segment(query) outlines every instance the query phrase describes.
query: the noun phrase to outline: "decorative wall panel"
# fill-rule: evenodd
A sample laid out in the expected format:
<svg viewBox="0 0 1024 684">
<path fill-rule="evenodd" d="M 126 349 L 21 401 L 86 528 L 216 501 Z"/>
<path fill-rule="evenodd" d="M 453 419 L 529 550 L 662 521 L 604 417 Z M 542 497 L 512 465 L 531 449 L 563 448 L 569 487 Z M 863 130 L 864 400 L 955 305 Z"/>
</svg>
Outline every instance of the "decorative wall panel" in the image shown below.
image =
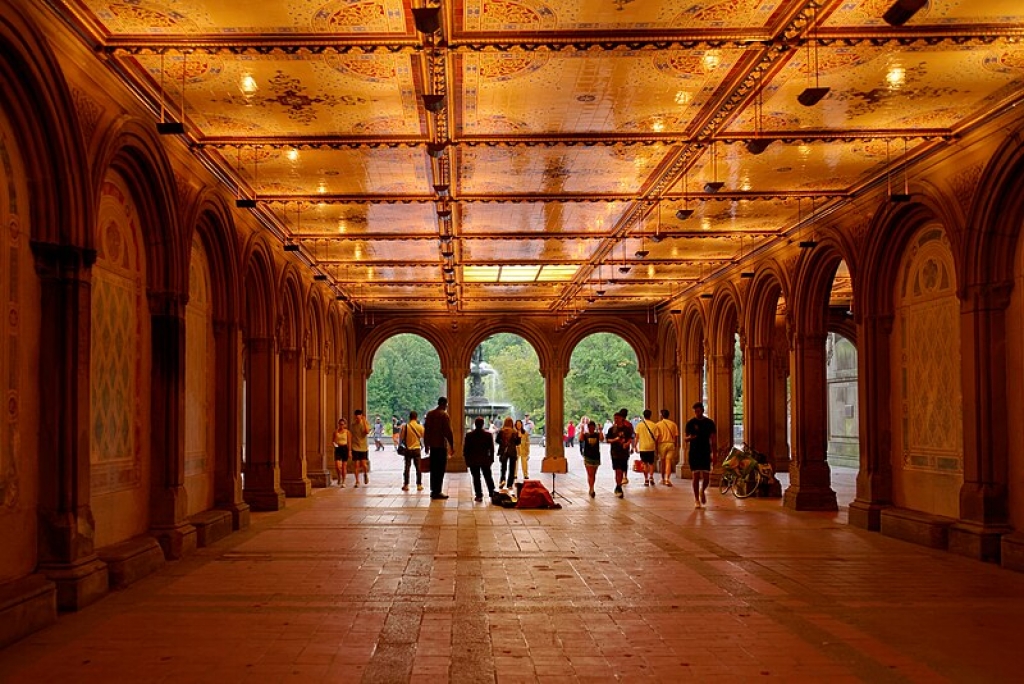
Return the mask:
<svg viewBox="0 0 1024 684">
<path fill-rule="evenodd" d="M 192 243 L 189 277 L 189 302 L 186 309 L 185 408 L 185 473 L 189 512 L 193 514 L 211 507 L 213 502 L 212 482 L 214 465 L 210 451 L 212 425 L 209 418 L 212 414 L 210 375 L 213 369 L 212 358 L 212 312 L 209 269 L 206 253 L 198 237 Z"/>
<path fill-rule="evenodd" d="M 141 475 L 141 440 L 140 391 L 143 306 L 144 302 L 136 209 L 122 187 L 110 181 L 104 183 L 101 195 L 100 226 L 97 243 L 97 260 L 93 270 L 91 350 L 91 438 L 92 488 L 94 495 L 138 487 Z"/>
</svg>

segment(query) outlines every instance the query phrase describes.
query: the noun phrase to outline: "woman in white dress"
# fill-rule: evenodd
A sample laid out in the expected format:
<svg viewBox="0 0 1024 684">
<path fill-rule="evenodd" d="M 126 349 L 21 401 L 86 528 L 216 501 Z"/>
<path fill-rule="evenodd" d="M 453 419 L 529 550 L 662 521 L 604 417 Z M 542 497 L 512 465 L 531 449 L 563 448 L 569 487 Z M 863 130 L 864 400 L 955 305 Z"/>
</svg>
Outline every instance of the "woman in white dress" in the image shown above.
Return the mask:
<svg viewBox="0 0 1024 684">
<path fill-rule="evenodd" d="M 526 431 L 522 420 L 515 421 L 515 429 L 520 438 L 520 442 L 517 448 L 518 456 L 523 480 L 529 479 L 528 468 L 528 463 L 530 452 L 530 435 Z"/>
</svg>

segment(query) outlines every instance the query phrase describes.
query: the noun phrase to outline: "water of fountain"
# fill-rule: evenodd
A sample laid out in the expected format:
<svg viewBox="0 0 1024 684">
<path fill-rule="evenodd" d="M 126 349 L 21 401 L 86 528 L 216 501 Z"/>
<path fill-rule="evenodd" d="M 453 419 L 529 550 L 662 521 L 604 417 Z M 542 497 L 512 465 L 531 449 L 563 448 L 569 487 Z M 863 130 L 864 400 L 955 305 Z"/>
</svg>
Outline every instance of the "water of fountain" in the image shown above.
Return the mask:
<svg viewBox="0 0 1024 684">
<path fill-rule="evenodd" d="M 471 427 L 473 422 L 478 415 L 484 417 L 488 425 L 495 419 L 503 420 L 507 416 L 512 415 L 512 404 L 487 398 L 484 383 L 484 377 L 493 375 L 497 375 L 497 371 L 483 360 L 483 354 L 482 347 L 478 346 L 472 356 L 470 371 L 470 386 L 468 396 L 465 403 L 465 420 L 467 428 Z"/>
</svg>

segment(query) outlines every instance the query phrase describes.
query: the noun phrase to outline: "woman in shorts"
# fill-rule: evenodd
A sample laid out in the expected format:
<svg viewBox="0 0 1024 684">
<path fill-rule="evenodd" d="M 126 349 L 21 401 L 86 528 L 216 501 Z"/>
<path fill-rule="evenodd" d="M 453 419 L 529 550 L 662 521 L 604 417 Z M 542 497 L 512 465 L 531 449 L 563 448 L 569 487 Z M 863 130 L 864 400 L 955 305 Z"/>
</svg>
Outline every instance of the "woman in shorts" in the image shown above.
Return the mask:
<svg viewBox="0 0 1024 684">
<path fill-rule="evenodd" d="M 593 421 L 588 421 L 586 425 L 586 432 L 582 433 L 580 440 L 582 446 L 584 462 L 587 473 L 589 488 L 589 494 L 591 498 L 595 498 L 595 483 L 597 471 L 601 463 L 600 448 L 600 444 L 603 439 L 602 433 L 596 430 L 596 423 Z"/>
<path fill-rule="evenodd" d="M 340 487 L 344 488 L 347 475 L 347 463 L 349 459 L 349 452 L 350 434 L 347 428 L 347 421 L 344 419 L 340 419 L 337 424 L 337 428 L 332 437 L 332 441 L 334 448 L 334 453 L 339 482 Z"/>
</svg>

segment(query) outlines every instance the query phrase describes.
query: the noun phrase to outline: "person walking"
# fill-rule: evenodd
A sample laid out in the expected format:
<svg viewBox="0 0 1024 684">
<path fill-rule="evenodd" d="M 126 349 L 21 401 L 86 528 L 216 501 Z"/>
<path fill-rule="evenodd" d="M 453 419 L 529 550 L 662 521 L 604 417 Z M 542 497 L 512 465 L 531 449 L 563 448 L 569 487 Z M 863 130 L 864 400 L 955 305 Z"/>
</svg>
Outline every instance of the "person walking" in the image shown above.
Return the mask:
<svg viewBox="0 0 1024 684">
<path fill-rule="evenodd" d="M 709 484 L 712 465 L 712 456 L 717 450 L 717 439 L 715 422 L 704 415 L 704 406 L 700 401 L 692 405 L 694 416 L 684 425 L 685 440 L 688 444 L 688 461 L 692 474 L 692 481 L 695 500 L 695 508 L 703 508 L 706 504 L 706 490 Z"/>
<path fill-rule="evenodd" d="M 380 416 L 376 416 L 373 426 L 373 435 L 375 446 L 375 451 L 384 451 L 383 441 L 384 427 Z"/>
<path fill-rule="evenodd" d="M 570 419 L 566 426 L 565 435 L 565 445 L 567 448 L 571 448 L 575 445 L 576 427 L 574 422 Z"/>
<path fill-rule="evenodd" d="M 657 453 L 661 463 L 662 471 L 662 484 L 666 486 L 674 486 L 671 480 L 672 473 L 678 453 L 679 429 L 675 422 L 670 419 L 670 413 L 668 409 L 661 409 L 660 414 L 661 418 L 656 425 L 657 445 Z"/>
<path fill-rule="evenodd" d="M 430 460 L 430 479 L 431 499 L 444 500 L 450 498 L 442 491 L 444 478 L 449 453 L 454 449 L 454 438 L 451 426 L 450 416 L 447 411 L 448 401 L 446 397 L 439 397 L 437 406 L 425 415 L 423 441 L 427 449 Z"/>
<path fill-rule="evenodd" d="M 518 459 L 518 447 L 520 440 L 519 436 L 515 428 L 511 417 L 506 417 L 502 427 L 494 437 L 498 445 L 498 453 L 500 461 L 500 489 L 514 488 L 516 473 L 516 463 Z"/>
<path fill-rule="evenodd" d="M 634 441 L 635 433 L 631 424 L 628 419 L 628 410 L 623 408 L 613 416 L 613 423 L 606 435 L 606 440 L 610 445 L 612 463 L 615 474 L 616 486 L 614 491 L 616 496 L 620 498 L 624 497 L 622 486 L 627 480 L 625 476 L 629 466 L 629 458 Z"/>
<path fill-rule="evenodd" d="M 586 424 L 586 431 L 579 440 L 582 446 L 584 463 L 587 473 L 589 489 L 589 495 L 592 499 L 596 496 L 595 491 L 595 483 L 597 471 L 601 463 L 600 446 L 603 437 L 601 432 L 597 431 L 596 421 L 588 420 Z"/>
<path fill-rule="evenodd" d="M 338 421 L 336 429 L 332 436 L 332 443 L 334 447 L 334 456 L 338 475 L 339 485 L 342 489 L 346 486 L 345 482 L 347 478 L 347 464 L 350 456 L 349 447 L 351 436 L 347 426 L 347 421 L 343 418 Z"/>
<path fill-rule="evenodd" d="M 487 486 L 489 496 L 493 497 L 495 490 L 491 469 L 494 459 L 494 442 L 489 431 L 485 429 L 485 418 L 477 417 L 474 423 L 475 429 L 466 433 L 463 444 L 463 457 L 471 472 L 476 502 L 481 502 L 483 498 L 481 480 L 481 474 Z"/>
<path fill-rule="evenodd" d="M 651 421 L 652 411 L 644 408 L 642 418 L 637 424 L 635 436 L 635 449 L 639 454 L 643 469 L 645 487 L 655 485 L 654 475 L 655 463 L 657 450 L 656 423 Z"/>
<path fill-rule="evenodd" d="M 528 463 L 530 455 L 530 435 L 526 432 L 524 424 L 522 420 L 517 420 L 514 426 L 520 441 L 517 447 L 519 466 L 524 481 L 529 478 L 528 469 Z"/>
<path fill-rule="evenodd" d="M 354 419 L 350 428 L 351 438 L 351 452 L 355 477 L 355 487 L 359 488 L 359 477 L 361 470 L 364 478 L 364 484 L 368 484 L 368 465 L 369 457 L 368 438 L 371 428 L 362 410 L 357 408 L 354 413 Z"/>
<path fill-rule="evenodd" d="M 397 451 L 398 446 L 400 439 L 399 435 L 402 427 L 402 421 L 394 413 L 391 419 L 391 429 L 393 445 Z"/>
<path fill-rule="evenodd" d="M 415 471 L 417 491 L 423 491 L 422 476 L 420 469 L 420 460 L 422 453 L 422 441 L 424 434 L 424 428 L 418 422 L 418 412 L 410 411 L 408 421 L 400 428 L 398 443 L 405 445 L 403 483 L 402 491 L 408 491 L 410 484 L 410 466 L 414 467 Z"/>
</svg>

